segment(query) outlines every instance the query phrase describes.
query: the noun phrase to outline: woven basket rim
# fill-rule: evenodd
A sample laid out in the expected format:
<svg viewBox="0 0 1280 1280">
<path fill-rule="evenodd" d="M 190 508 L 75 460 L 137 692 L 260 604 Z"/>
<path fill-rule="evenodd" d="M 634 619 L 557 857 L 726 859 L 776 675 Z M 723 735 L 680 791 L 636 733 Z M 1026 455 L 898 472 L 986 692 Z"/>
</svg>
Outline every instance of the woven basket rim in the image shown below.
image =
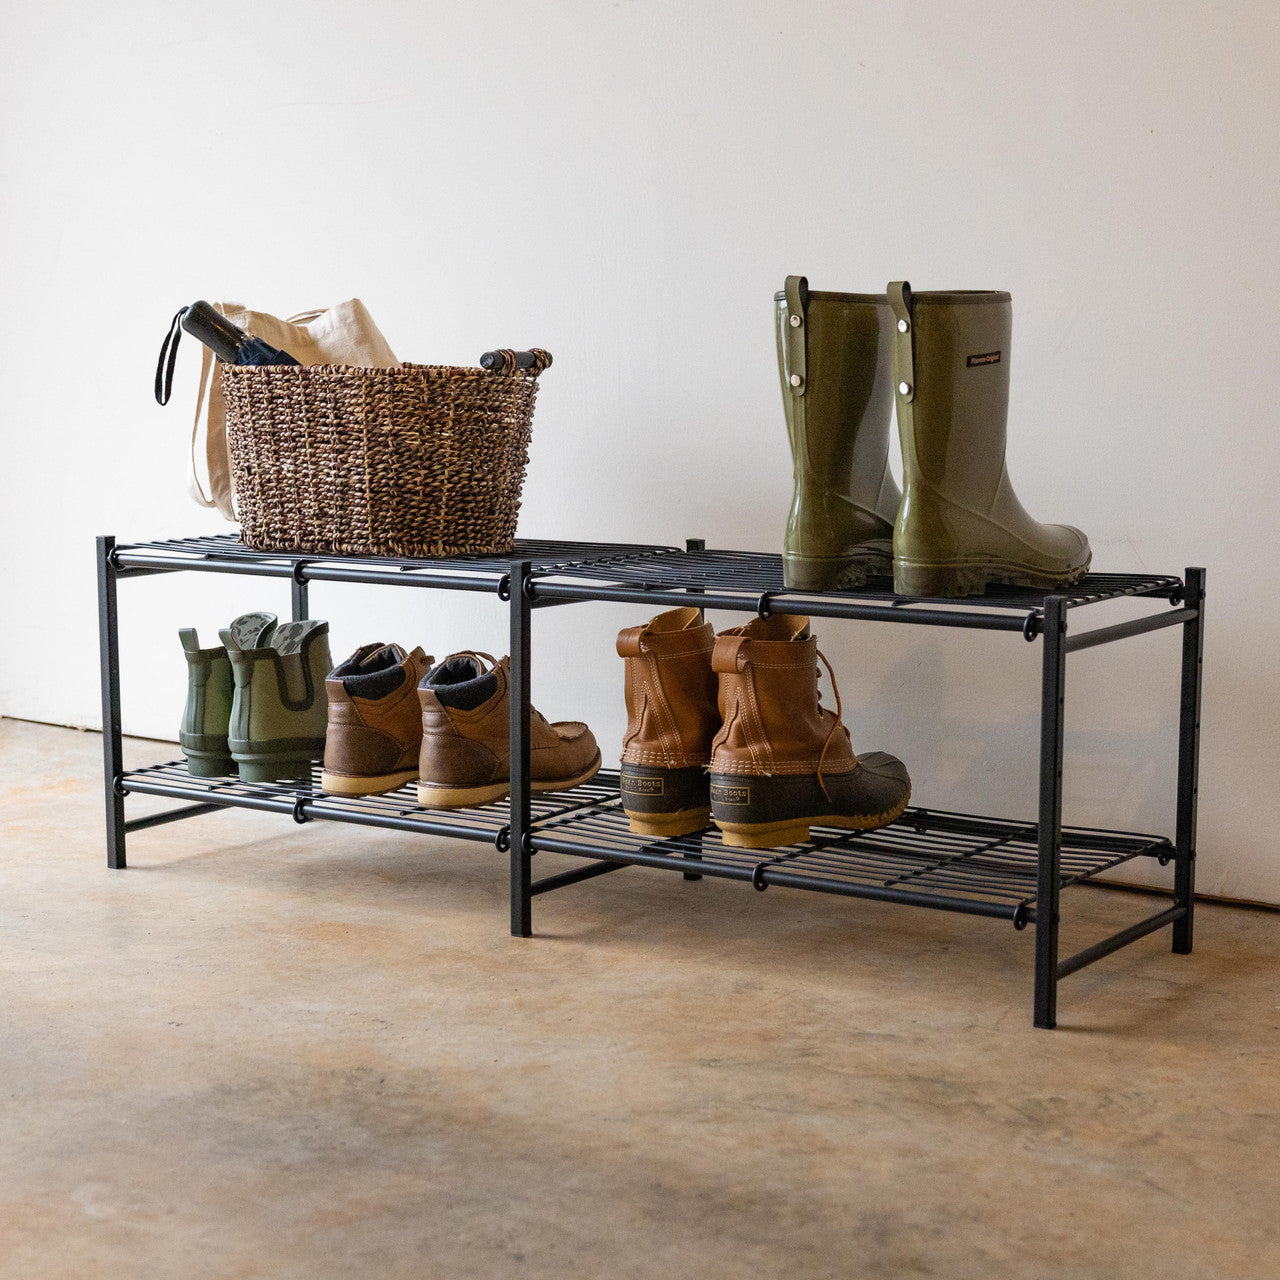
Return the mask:
<svg viewBox="0 0 1280 1280">
<path fill-rule="evenodd" d="M 251 378 L 263 376 L 274 377 L 302 375 L 306 377 L 383 377 L 394 378 L 406 375 L 437 377 L 468 377 L 514 381 L 535 381 L 538 375 L 532 370 L 517 370 L 509 372 L 483 369 L 477 366 L 455 366 L 420 364 L 405 362 L 397 366 L 386 368 L 333 364 L 297 365 L 267 365 L 263 366 L 220 364 L 222 375 Z"/>
</svg>

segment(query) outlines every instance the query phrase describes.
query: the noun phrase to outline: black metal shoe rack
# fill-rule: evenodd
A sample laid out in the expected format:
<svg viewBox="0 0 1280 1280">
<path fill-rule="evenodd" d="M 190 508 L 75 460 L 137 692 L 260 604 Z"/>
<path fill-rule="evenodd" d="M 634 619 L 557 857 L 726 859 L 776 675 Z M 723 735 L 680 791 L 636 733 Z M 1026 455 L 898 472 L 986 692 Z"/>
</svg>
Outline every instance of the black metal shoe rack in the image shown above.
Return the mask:
<svg viewBox="0 0 1280 1280">
<path fill-rule="evenodd" d="M 1185 577 L 1093 574 L 1060 595 L 1013 589 L 959 602 L 894 597 L 889 579 L 871 579 L 863 589 L 816 594 L 785 590 L 777 555 L 709 550 L 697 539 L 679 548 L 571 542 L 520 541 L 512 558 L 399 559 L 254 552 L 229 535 L 121 545 L 100 536 L 97 547 L 108 866 L 126 867 L 126 834 L 231 806 L 286 813 L 299 823 L 323 819 L 480 841 L 509 854 L 511 929 L 516 936 L 531 935 L 533 897 L 632 865 L 677 872 L 688 882 L 710 875 L 747 882 L 759 891 L 782 886 L 1000 918 L 1021 930 L 1033 925 L 1035 942 L 1034 1023 L 1054 1027 L 1058 980 L 1148 934 L 1172 925 L 1172 950 L 1185 955 L 1192 949 L 1197 782 L 1204 618 L 1204 569 L 1188 568 Z M 652 611 L 687 604 L 767 616 L 777 607 L 818 617 L 1008 632 L 1017 643 L 1040 643 L 1042 662 L 1038 815 L 1025 822 L 912 807 L 890 826 L 868 833 L 815 827 L 806 843 L 765 851 L 730 848 L 715 829 L 663 841 L 633 835 L 620 805 L 617 773 L 606 771 L 572 791 L 534 794 L 529 787 L 529 699 L 533 613 L 539 609 L 586 601 L 629 601 Z M 312 781 L 259 785 L 190 776 L 181 760 L 126 771 L 122 758 L 116 585 L 122 580 L 181 570 L 289 579 L 294 619 L 306 618 L 310 583 L 347 582 L 489 593 L 508 607 L 510 620 L 512 782 L 510 800 L 455 812 L 421 809 L 411 787 L 366 799 L 325 796 Z M 1183 629 L 1174 838 L 1061 825 L 1066 655 L 1170 626 Z M 1059 906 L 1062 890 L 1137 857 L 1173 864 L 1172 905 L 1069 957 L 1059 957 Z M 1152 608 L 1134 620 L 1077 631 L 1067 625 L 1078 609 L 1124 597 L 1138 598 Z M 180 808 L 125 820 L 125 798 L 134 792 L 188 800 Z M 581 857 L 584 866 L 534 880 L 531 860 L 543 850 Z"/>
</svg>

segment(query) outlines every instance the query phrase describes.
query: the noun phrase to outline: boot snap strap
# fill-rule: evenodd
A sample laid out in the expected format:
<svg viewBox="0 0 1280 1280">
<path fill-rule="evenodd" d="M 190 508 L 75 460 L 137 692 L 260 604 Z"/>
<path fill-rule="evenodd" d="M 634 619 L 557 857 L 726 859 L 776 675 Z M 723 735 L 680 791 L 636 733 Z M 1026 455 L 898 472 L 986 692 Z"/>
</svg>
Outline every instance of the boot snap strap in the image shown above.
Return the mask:
<svg viewBox="0 0 1280 1280">
<path fill-rule="evenodd" d="M 621 630 L 618 635 L 616 643 L 617 652 L 621 658 L 636 658 L 642 653 L 641 636 L 647 624 L 642 624 Z"/>
<path fill-rule="evenodd" d="M 916 389 L 914 367 L 914 322 L 912 293 L 908 281 L 892 282 L 886 288 L 895 319 L 894 352 L 894 365 L 895 387 L 899 402 L 910 403 L 914 398 Z"/>
<path fill-rule="evenodd" d="M 746 641 L 746 636 L 726 634 L 717 636 L 712 655 L 712 668 L 718 673 L 737 673 L 740 669 L 740 649 Z"/>
<path fill-rule="evenodd" d="M 791 275 L 786 278 L 785 293 L 787 312 L 784 345 L 785 364 L 784 373 L 788 389 L 794 397 L 803 396 L 807 385 L 806 342 L 808 287 L 806 277 Z"/>
</svg>

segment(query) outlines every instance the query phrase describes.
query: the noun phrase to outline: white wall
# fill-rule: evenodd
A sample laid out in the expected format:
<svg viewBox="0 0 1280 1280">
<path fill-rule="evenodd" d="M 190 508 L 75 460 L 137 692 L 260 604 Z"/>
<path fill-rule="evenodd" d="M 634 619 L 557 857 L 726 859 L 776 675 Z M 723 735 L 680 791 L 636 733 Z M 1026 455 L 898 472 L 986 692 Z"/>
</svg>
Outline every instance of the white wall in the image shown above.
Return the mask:
<svg viewBox="0 0 1280 1280">
<path fill-rule="evenodd" d="M 6 3 L 0 62 L 0 350 L 3 624 L 0 628 L 0 712 L 79 725 L 99 722 L 91 536 L 105 531 L 130 541 L 220 528 L 186 499 L 181 474 L 197 353 L 185 348 L 174 405 L 151 403 L 152 361 L 172 311 L 194 297 L 234 298 L 281 314 L 359 294 L 403 358 L 470 364 L 488 346 L 542 344 L 557 356 L 543 386 L 521 526 L 525 535 L 607 537 L 776 549 L 788 500 L 789 466 L 772 348 L 771 295 L 789 271 L 807 272 L 815 288 L 869 290 L 906 274 L 919 288 L 1004 287 L 1016 300 L 1010 472 L 1031 511 L 1087 529 L 1098 569 L 1174 571 L 1205 563 L 1210 587 L 1201 798 L 1201 885 L 1208 891 L 1280 902 L 1277 816 L 1277 512 L 1276 207 L 1280 13 L 1273 4 L 779 3 L 266 3 L 226 12 L 172 0 L 95 5 Z M 910 764 L 921 804 L 1032 814 L 1038 648 L 1009 637 L 832 623 L 822 628 L 858 746 L 896 749 Z M 1167 831 L 1173 793 L 1177 639 L 1169 632 L 1070 659 L 1067 820 Z M 174 629 L 192 623 L 206 633 L 247 607 L 288 607 L 283 585 L 193 576 L 122 583 L 125 723 L 133 733 L 173 737 L 185 678 Z M 624 724 L 613 633 L 644 610 L 586 605 L 537 615 L 535 696 L 545 713 L 587 717 L 612 755 Z M 313 613 L 332 618 L 335 654 L 378 636 L 434 649 L 504 647 L 504 613 L 482 598 L 313 587 Z"/>
</svg>

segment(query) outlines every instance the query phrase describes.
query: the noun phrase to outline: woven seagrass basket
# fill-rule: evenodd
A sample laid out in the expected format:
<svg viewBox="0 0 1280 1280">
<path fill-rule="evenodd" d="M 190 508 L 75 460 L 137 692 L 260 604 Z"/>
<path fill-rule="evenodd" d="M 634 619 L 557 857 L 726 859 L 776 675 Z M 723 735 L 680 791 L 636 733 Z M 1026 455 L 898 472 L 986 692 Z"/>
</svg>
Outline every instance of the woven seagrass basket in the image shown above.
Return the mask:
<svg viewBox="0 0 1280 1280">
<path fill-rule="evenodd" d="M 423 557 L 511 552 L 528 454 L 538 375 L 551 361 L 546 352 L 534 351 L 529 369 L 517 368 L 516 352 L 500 352 L 494 369 L 415 365 L 378 370 L 340 366 L 220 366 L 234 486 L 243 542 L 254 549 Z"/>
</svg>

